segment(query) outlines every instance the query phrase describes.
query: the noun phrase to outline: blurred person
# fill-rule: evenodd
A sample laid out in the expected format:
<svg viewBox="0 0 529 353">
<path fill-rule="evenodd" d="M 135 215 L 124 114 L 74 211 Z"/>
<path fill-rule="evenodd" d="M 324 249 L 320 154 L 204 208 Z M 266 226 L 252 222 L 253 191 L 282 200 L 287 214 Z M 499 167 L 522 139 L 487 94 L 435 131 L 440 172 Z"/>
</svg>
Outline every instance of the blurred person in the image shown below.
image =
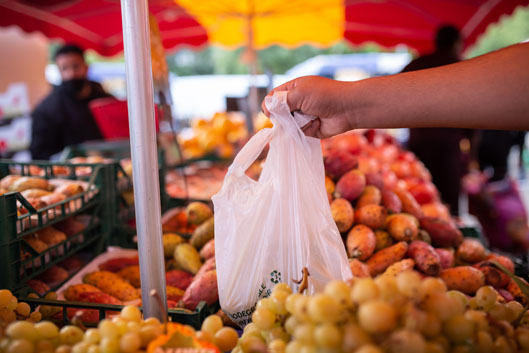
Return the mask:
<svg viewBox="0 0 529 353">
<path fill-rule="evenodd" d="M 464 149 L 468 143 L 460 144 L 465 138 L 467 142 L 472 140 L 472 130 L 445 128 L 415 128 L 410 130 L 410 134 L 408 142 L 408 147 L 426 166 L 430 170 L 434 184 L 438 187 L 442 200 L 449 205 L 450 210 L 453 215 L 458 215 L 459 209 L 459 198 L 461 187 L 461 179 L 468 169 L 467 165 L 469 160 L 468 150 L 462 151 L 462 145 Z M 455 63 L 459 62 L 463 46 L 462 38 L 458 29 L 450 25 L 444 25 L 439 28 L 435 37 L 435 51 L 414 60 L 404 68 L 402 72 L 421 70 Z"/>
<path fill-rule="evenodd" d="M 54 56 L 54 60 L 60 72 L 62 83 L 58 86 L 54 86 L 52 91 L 35 109 L 32 114 L 32 128 L 30 149 L 33 159 L 48 159 L 53 155 L 62 151 L 66 146 L 78 144 L 85 141 L 102 139 L 102 135 L 89 108 L 89 102 L 95 99 L 112 96 L 105 92 L 100 84 L 87 79 L 88 66 L 85 61 L 83 49 L 75 45 L 69 44 L 59 47 Z"/>
</svg>

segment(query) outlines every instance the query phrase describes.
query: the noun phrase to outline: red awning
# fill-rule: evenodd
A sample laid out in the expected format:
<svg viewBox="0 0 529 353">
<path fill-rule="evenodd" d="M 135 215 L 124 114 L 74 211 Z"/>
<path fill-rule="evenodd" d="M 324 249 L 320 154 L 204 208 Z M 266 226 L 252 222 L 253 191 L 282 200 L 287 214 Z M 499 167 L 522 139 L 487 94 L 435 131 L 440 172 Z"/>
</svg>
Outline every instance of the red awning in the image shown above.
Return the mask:
<svg viewBox="0 0 529 353">
<path fill-rule="evenodd" d="M 529 0 L 380 0 L 376 1 L 356 0 L 345 0 L 346 10 L 345 39 L 356 45 L 368 42 L 374 42 L 386 47 L 393 47 L 400 44 L 404 44 L 422 53 L 433 51 L 433 41 L 437 28 L 444 24 L 451 24 L 460 29 L 464 38 L 465 48 L 474 43 L 481 34 L 485 32 L 488 25 L 499 20 L 501 16 L 511 14 L 517 6 L 529 5 Z"/>
<path fill-rule="evenodd" d="M 78 44 L 86 49 L 93 49 L 102 55 L 111 56 L 123 50 L 122 20 L 119 0 L 0 0 L 0 26 L 4 27 L 14 25 L 19 27 L 26 32 L 42 32 L 47 38 L 58 39 Z M 165 49 L 171 49 L 177 46 L 185 45 L 195 47 L 200 46 L 207 42 L 207 34 L 203 27 L 172 0 L 149 0 L 149 10 L 157 19 Z"/>
</svg>

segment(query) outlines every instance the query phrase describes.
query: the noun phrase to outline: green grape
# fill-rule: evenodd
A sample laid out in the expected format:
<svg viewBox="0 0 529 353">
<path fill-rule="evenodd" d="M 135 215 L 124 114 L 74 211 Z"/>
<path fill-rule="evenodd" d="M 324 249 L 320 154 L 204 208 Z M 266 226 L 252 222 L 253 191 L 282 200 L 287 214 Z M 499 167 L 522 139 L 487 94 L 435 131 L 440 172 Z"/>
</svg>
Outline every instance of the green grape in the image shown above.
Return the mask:
<svg viewBox="0 0 529 353">
<path fill-rule="evenodd" d="M 304 296 L 298 293 L 295 293 L 288 296 L 285 303 L 285 307 L 288 312 L 292 314 L 294 314 L 295 302 L 301 297 L 303 297 Z"/>
<path fill-rule="evenodd" d="M 324 293 L 329 295 L 337 300 L 340 305 L 344 307 L 350 307 L 352 303 L 351 300 L 351 288 L 345 282 L 341 281 L 332 281 L 325 286 Z"/>
<path fill-rule="evenodd" d="M 70 325 L 64 327 L 59 331 L 59 335 L 61 344 L 68 345 L 73 345 L 78 342 L 79 342 L 83 339 L 84 335 L 83 331 L 79 328 L 80 327 Z"/>
<path fill-rule="evenodd" d="M 378 347 L 372 344 L 364 344 L 355 351 L 355 353 L 383 353 L 383 351 Z"/>
<path fill-rule="evenodd" d="M 5 309 L 10 304 L 12 296 L 12 294 L 9 290 L 5 289 L 1 289 L 0 292 L 0 309 Z"/>
<path fill-rule="evenodd" d="M 91 345 L 88 349 L 87 353 L 101 353 L 101 350 L 99 346 L 97 345 Z"/>
<path fill-rule="evenodd" d="M 36 323 L 42 320 L 42 314 L 39 312 L 32 312 L 30 315 L 30 320 Z"/>
<path fill-rule="evenodd" d="M 379 288 L 371 278 L 361 278 L 355 281 L 354 286 L 351 291 L 351 298 L 353 302 L 358 303 L 362 303 L 366 301 L 371 300 L 378 298 L 379 294 Z"/>
<path fill-rule="evenodd" d="M 56 348 L 55 353 L 71 353 L 71 346 L 69 345 L 61 345 Z"/>
<path fill-rule="evenodd" d="M 240 345 L 244 353 L 253 352 L 262 352 L 266 351 L 266 346 L 262 339 L 259 338 L 255 336 L 248 336 L 250 337 L 245 337 L 240 339 Z"/>
<path fill-rule="evenodd" d="M 127 329 L 127 333 L 128 332 L 138 333 L 141 327 L 141 326 L 138 322 L 134 321 L 129 321 L 126 325 Z"/>
<path fill-rule="evenodd" d="M 98 329 L 94 328 L 91 328 L 87 330 L 84 335 L 84 341 L 88 342 L 91 344 L 97 344 L 99 343 L 101 339 L 101 335 Z"/>
<path fill-rule="evenodd" d="M 45 296 L 45 299 L 50 300 L 57 300 L 58 298 L 57 293 L 52 291 L 48 292 Z"/>
<path fill-rule="evenodd" d="M 214 343 L 222 352 L 226 352 L 230 351 L 237 345 L 238 339 L 238 334 L 233 328 L 229 327 L 223 327 L 215 333 L 214 339 Z"/>
<path fill-rule="evenodd" d="M 271 302 L 270 298 L 264 298 L 260 300 L 259 301 L 256 306 L 256 310 L 263 309 L 271 309 Z"/>
<path fill-rule="evenodd" d="M 101 353 L 120 353 L 120 345 L 119 341 L 115 338 L 111 338 L 107 337 L 104 336 L 101 341 L 99 346 Z"/>
<path fill-rule="evenodd" d="M 98 328 L 100 333 L 102 337 L 112 339 L 117 339 L 117 338 L 119 334 L 119 329 L 117 325 L 113 322 L 107 319 L 104 319 L 99 323 Z"/>
<path fill-rule="evenodd" d="M 434 315 L 430 313 L 426 313 L 424 319 L 423 323 L 419 329 L 422 334 L 426 337 L 434 337 L 438 335 L 441 331 L 441 323 L 439 319 Z"/>
<path fill-rule="evenodd" d="M 445 322 L 443 326 L 443 330 L 447 337 L 453 342 L 458 343 L 462 343 L 470 339 L 474 334 L 474 322 L 465 317 L 462 313 L 457 315 L 453 316 Z"/>
<path fill-rule="evenodd" d="M 371 336 L 363 329 L 356 324 L 352 323 L 349 323 L 344 326 L 343 331 L 342 351 L 349 352 L 353 351 L 363 345 L 367 344 L 372 343 Z"/>
<path fill-rule="evenodd" d="M 203 331 L 208 331 L 212 336 L 216 335 L 214 334 L 223 327 L 222 319 L 219 316 L 215 315 L 211 315 L 206 318 L 202 324 L 201 329 Z"/>
<path fill-rule="evenodd" d="M 207 331 L 198 331 L 196 334 L 197 339 L 203 341 L 213 343 L 213 335 Z M 157 337 L 155 336 L 151 337 L 149 333 L 142 333 L 140 330 L 140 337 L 142 341 L 142 346 L 144 346 L 151 340 Z"/>
<path fill-rule="evenodd" d="M 433 293 L 427 297 L 423 303 L 423 306 L 426 311 L 431 313 L 435 316 L 442 321 L 445 321 L 454 315 L 455 312 L 459 307 L 454 299 L 450 298 L 444 293 Z"/>
<path fill-rule="evenodd" d="M 317 345 L 321 347 L 338 347 L 342 339 L 340 329 L 336 325 L 328 323 L 324 323 L 317 326 L 314 331 L 314 337 Z"/>
<path fill-rule="evenodd" d="M 478 331 L 476 334 L 475 339 L 476 352 L 481 353 L 491 352 L 494 342 L 492 337 L 490 333 L 486 331 Z"/>
<path fill-rule="evenodd" d="M 409 298 L 416 298 L 420 295 L 421 277 L 417 272 L 413 271 L 405 271 L 397 275 L 396 280 L 397 287 L 400 292 L 404 295 Z"/>
<path fill-rule="evenodd" d="M 72 348 L 71 353 L 87 353 L 89 348 L 91 344 L 88 342 L 83 341 L 76 343 Z"/>
<path fill-rule="evenodd" d="M 140 322 L 142 318 L 142 314 L 138 307 L 136 306 L 130 305 L 126 305 L 121 311 L 120 316 L 125 319 L 131 321 Z"/>
<path fill-rule="evenodd" d="M 392 300 L 395 296 L 398 290 L 395 278 L 392 276 L 378 276 L 374 281 L 378 288 L 379 292 L 378 298 L 388 301 Z M 370 299 L 375 299 L 374 297 Z"/>
<path fill-rule="evenodd" d="M 55 347 L 53 343 L 51 341 L 47 340 L 40 340 L 35 344 L 34 350 L 38 353 L 54 353 L 55 351 Z"/>
<path fill-rule="evenodd" d="M 307 345 L 313 344 L 314 342 L 314 327 L 312 324 L 306 323 L 302 323 L 295 328 L 293 336 L 298 341 L 302 344 Z"/>
<path fill-rule="evenodd" d="M 446 293 L 447 296 L 455 301 L 454 305 L 458 305 L 457 306 L 455 310 L 457 314 L 461 314 L 465 312 L 468 306 L 469 302 L 469 301 L 466 295 L 459 291 L 455 290 L 451 290 Z"/>
<path fill-rule="evenodd" d="M 154 317 L 152 317 L 145 319 L 142 323 L 142 325 L 159 325 L 161 324 L 158 318 Z"/>
<path fill-rule="evenodd" d="M 7 349 L 7 353 L 33 353 L 34 351 L 34 346 L 32 342 L 28 340 L 24 339 L 16 339 L 12 340 Z"/>
<path fill-rule="evenodd" d="M 371 333 L 380 333 L 389 331 L 395 327 L 396 323 L 396 314 L 394 308 L 389 304 L 380 300 L 373 300 L 361 304 L 358 311 L 358 319 L 361 327 Z"/>
<path fill-rule="evenodd" d="M 474 349 L 467 344 L 457 344 L 459 345 L 454 345 L 451 351 L 451 353 L 474 353 Z"/>
<path fill-rule="evenodd" d="M 464 315 L 469 320 L 473 322 L 477 330 L 489 331 L 489 325 L 486 312 L 471 309 L 466 311 Z"/>
<path fill-rule="evenodd" d="M 38 323 L 34 325 L 34 327 L 37 333 L 38 339 L 51 339 L 55 338 L 59 336 L 59 330 L 57 326 L 53 323 L 49 321 L 44 321 Z"/>
<path fill-rule="evenodd" d="M 18 301 L 16 297 L 12 296 L 9 302 L 6 307 L 8 310 L 15 311 L 18 305 Z"/>
<path fill-rule="evenodd" d="M 22 339 L 26 340 L 30 342 L 34 342 L 37 338 L 38 334 L 33 324 L 27 321 L 15 321 L 8 326 L 6 330 L 6 334 L 12 339 Z"/>
<path fill-rule="evenodd" d="M 288 343 L 285 349 L 285 353 L 300 353 L 302 348 L 302 344 L 296 341 L 292 341 Z"/>
<path fill-rule="evenodd" d="M 278 315 L 284 315 L 287 313 L 286 304 L 286 300 L 289 295 L 286 291 L 278 290 L 279 291 L 274 291 L 270 297 L 269 309 L 271 310 Z"/>
<path fill-rule="evenodd" d="M 271 353 L 283 353 L 287 350 L 286 349 L 287 344 L 283 340 L 279 339 L 275 339 L 268 344 L 268 351 Z"/>
<path fill-rule="evenodd" d="M 507 303 L 506 306 L 512 313 L 515 318 L 518 318 L 521 313 L 523 312 L 524 308 L 518 301 L 517 301 L 514 300 Z"/>
<path fill-rule="evenodd" d="M 494 353 L 510 353 L 515 351 L 511 345 L 508 339 L 504 336 L 498 336 L 494 342 Z"/>
<path fill-rule="evenodd" d="M 447 289 L 446 285 L 442 279 L 433 277 L 427 277 L 421 282 L 420 289 L 420 294 L 421 300 L 424 300 L 430 296 L 434 294 L 441 294 L 445 293 Z"/>
<path fill-rule="evenodd" d="M 340 307 L 338 301 L 329 295 L 327 294 L 317 294 L 311 298 L 309 302 L 308 311 L 310 318 L 315 322 L 333 322 L 339 319 Z"/>
<path fill-rule="evenodd" d="M 316 353 L 316 348 L 314 346 L 310 345 L 302 345 L 300 351 L 298 352 L 303 353 Z"/>
<path fill-rule="evenodd" d="M 161 325 L 146 325 L 148 326 L 141 327 L 139 331 L 139 335 L 141 340 L 142 347 L 146 347 L 150 342 L 163 333 L 163 330 Z M 205 334 L 209 335 L 210 339 L 208 342 L 211 342 L 213 337 L 209 332 L 205 331 L 200 331 L 203 335 Z"/>
<path fill-rule="evenodd" d="M 497 303 L 497 302 L 493 304 L 493 305 L 488 311 L 488 313 L 493 319 L 498 321 L 501 320 L 507 320 L 512 316 L 511 311 L 507 308 L 505 304 Z"/>
<path fill-rule="evenodd" d="M 498 294 L 496 290 L 491 286 L 484 286 L 480 288 L 477 291 L 475 296 L 477 305 L 485 310 L 489 310 L 493 307 L 497 300 Z"/>
<path fill-rule="evenodd" d="M 284 283 L 279 283 L 273 288 L 273 292 L 279 291 L 283 291 L 289 294 L 293 293 L 291 288 L 288 284 Z"/>
<path fill-rule="evenodd" d="M 124 334 L 121 338 L 119 342 L 119 346 L 121 350 L 121 352 L 126 353 L 133 353 L 137 351 L 140 347 L 141 345 L 141 340 L 138 334 L 138 333 L 129 332 L 129 333 Z"/>
<path fill-rule="evenodd" d="M 296 318 L 300 321 L 310 321 L 310 318 L 308 309 L 310 301 L 311 301 L 309 297 L 301 295 L 302 296 L 298 297 L 294 304 L 294 314 Z"/>
<path fill-rule="evenodd" d="M 258 330 L 258 329 L 253 322 L 251 322 L 245 326 L 243 330 L 243 333 L 245 333 L 249 331 Z"/>
<path fill-rule="evenodd" d="M 515 332 L 515 338 L 518 345 L 521 349 L 521 350 L 525 352 L 529 352 L 529 328 L 526 328 L 518 327 Z"/>
<path fill-rule="evenodd" d="M 387 353 L 398 353 L 402 352 L 411 353 L 423 353 L 425 350 L 426 342 L 421 335 L 414 331 L 403 329 L 401 329 L 391 333 L 387 343 Z"/>
<path fill-rule="evenodd" d="M 445 353 L 445 351 L 443 347 L 440 343 L 436 342 L 433 342 L 429 341 L 431 342 L 426 342 L 425 347 L 425 353 Z"/>
<path fill-rule="evenodd" d="M 288 334 L 292 335 L 294 331 L 296 326 L 300 324 L 295 316 L 291 316 L 287 318 L 284 324 L 285 329 Z"/>
<path fill-rule="evenodd" d="M 27 303 L 21 302 L 19 303 L 18 303 L 16 308 L 16 312 L 24 318 L 29 316 L 31 311 L 31 310 L 30 306 Z"/>
<path fill-rule="evenodd" d="M 273 327 L 273 326 L 275 322 L 275 315 L 271 310 L 267 309 L 259 309 L 254 312 L 252 316 L 252 322 L 254 322 L 257 327 L 262 330 L 267 330 Z"/>
</svg>

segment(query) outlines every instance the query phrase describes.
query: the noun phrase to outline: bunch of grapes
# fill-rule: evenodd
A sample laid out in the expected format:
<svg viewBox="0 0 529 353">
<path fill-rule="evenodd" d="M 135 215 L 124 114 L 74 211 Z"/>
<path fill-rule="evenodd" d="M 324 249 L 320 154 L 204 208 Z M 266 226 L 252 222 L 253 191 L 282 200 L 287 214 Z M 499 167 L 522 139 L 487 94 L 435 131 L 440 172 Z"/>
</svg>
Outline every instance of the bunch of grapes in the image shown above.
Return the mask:
<svg viewBox="0 0 529 353">
<path fill-rule="evenodd" d="M 219 316 L 215 315 L 211 315 L 205 319 L 201 326 L 201 330 L 197 332 L 197 338 L 200 340 L 212 343 L 218 347 L 220 351 L 225 352 L 231 351 L 238 343 L 238 334 L 235 329 L 228 327 L 224 327 L 222 320 Z"/>
<path fill-rule="evenodd" d="M 7 326 L 12 322 L 16 320 L 29 320 L 33 322 L 37 322 L 41 320 L 42 316 L 40 312 L 31 312 L 30 306 L 26 303 L 22 302 L 18 302 L 17 298 L 7 289 L 2 289 L 0 292 L 0 336 L 2 336 Z"/>
<path fill-rule="evenodd" d="M 472 353 L 529 352 L 529 318 L 521 304 L 515 301 L 504 303 L 494 288 L 489 286 L 481 287 L 473 298 L 454 290 L 448 291 L 444 282 L 440 278 L 428 277 L 423 280 L 417 272 L 407 271 L 395 277 L 386 275 L 375 278 L 359 278 L 349 283 L 335 281 L 328 284 L 323 292 L 310 296 L 291 293 L 291 289 L 285 284 L 280 284 L 275 287 L 270 297 L 259 301 L 252 317 L 252 323 L 246 326 L 237 346 L 232 352 L 307 353 L 317 352 L 328 353 L 348 352 L 361 353 L 441 353 L 445 352 Z"/>
</svg>

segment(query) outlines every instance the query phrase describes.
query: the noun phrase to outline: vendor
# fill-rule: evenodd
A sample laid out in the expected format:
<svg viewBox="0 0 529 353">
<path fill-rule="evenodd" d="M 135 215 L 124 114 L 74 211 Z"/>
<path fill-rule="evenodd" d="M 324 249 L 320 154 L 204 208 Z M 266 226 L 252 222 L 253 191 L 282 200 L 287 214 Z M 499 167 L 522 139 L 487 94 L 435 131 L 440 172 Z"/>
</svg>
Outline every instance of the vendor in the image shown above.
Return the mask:
<svg viewBox="0 0 529 353">
<path fill-rule="evenodd" d="M 37 107 L 32 114 L 32 133 L 30 149 L 33 159 L 48 159 L 53 155 L 62 151 L 66 146 L 78 144 L 88 140 L 95 140 L 102 139 L 101 133 L 89 108 L 89 102 L 94 99 L 111 96 L 105 92 L 100 84 L 87 79 L 88 66 L 85 61 L 83 50 L 77 46 L 72 44 L 61 46 L 53 57 L 61 75 L 62 83 L 58 86 L 54 87 L 52 91 Z"/>
</svg>

